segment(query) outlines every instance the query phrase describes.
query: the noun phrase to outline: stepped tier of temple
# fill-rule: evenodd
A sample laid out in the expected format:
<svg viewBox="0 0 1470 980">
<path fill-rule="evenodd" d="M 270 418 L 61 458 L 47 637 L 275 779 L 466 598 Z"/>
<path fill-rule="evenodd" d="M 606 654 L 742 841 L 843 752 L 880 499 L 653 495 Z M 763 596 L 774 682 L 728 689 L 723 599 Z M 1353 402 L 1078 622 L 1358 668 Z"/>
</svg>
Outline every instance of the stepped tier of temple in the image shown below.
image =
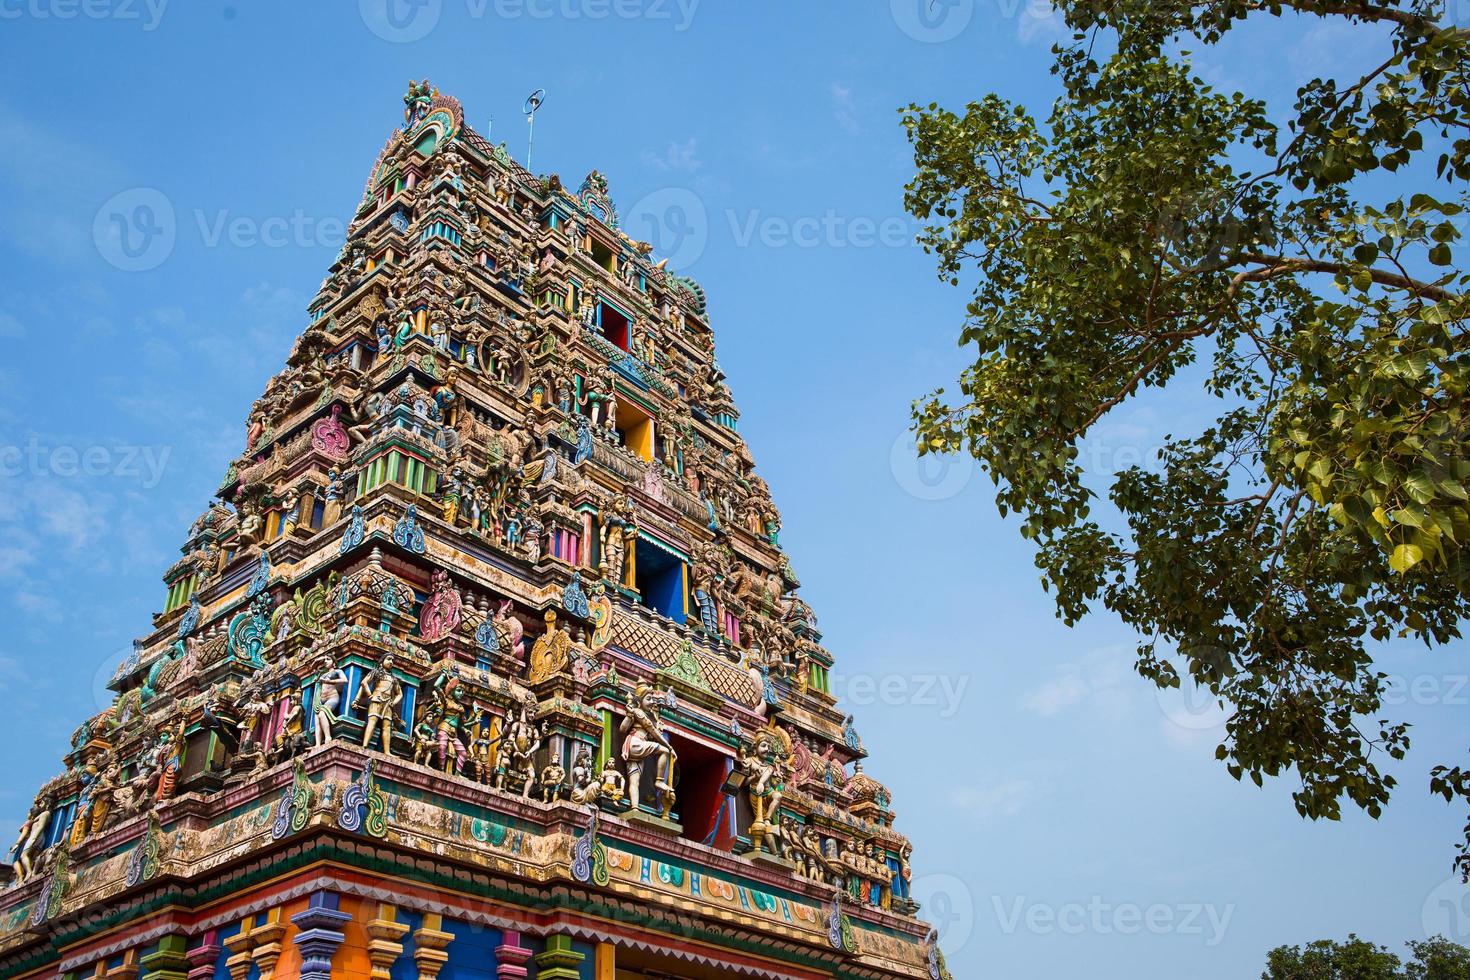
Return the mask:
<svg viewBox="0 0 1470 980">
<path fill-rule="evenodd" d="M 467 978 L 946 977 L 943 960 L 909 893 L 909 842 L 895 828 L 888 789 L 862 772 L 863 742 L 828 690 L 832 661 L 779 540 L 780 517 L 737 429 L 739 415 L 716 359 L 704 292 L 621 231 L 605 178 L 594 171 L 576 189 L 527 171 L 465 125 L 458 101 L 415 82 L 286 365 L 249 412 L 241 451 L 165 576 L 166 605 L 111 681 L 115 702 L 77 729 L 60 774 L 40 788 L 14 849 L 11 879 L 0 894 L 0 977 L 274 978 L 279 977 Z"/>
</svg>

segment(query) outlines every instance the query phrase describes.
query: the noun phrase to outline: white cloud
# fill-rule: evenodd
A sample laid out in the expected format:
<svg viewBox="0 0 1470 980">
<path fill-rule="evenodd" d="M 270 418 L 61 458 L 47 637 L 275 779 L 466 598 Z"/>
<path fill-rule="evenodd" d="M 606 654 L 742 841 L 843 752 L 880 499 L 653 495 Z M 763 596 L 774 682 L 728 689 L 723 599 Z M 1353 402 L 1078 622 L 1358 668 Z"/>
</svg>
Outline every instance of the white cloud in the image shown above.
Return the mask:
<svg viewBox="0 0 1470 980">
<path fill-rule="evenodd" d="M 698 137 L 691 137 L 683 143 L 671 142 L 662 153 L 646 149 L 642 155 L 643 163 L 651 169 L 660 172 L 694 173 L 704 166 L 698 155 Z"/>
<path fill-rule="evenodd" d="M 857 134 L 861 128 L 858 122 L 857 113 L 852 91 L 850 87 L 833 81 L 829 87 L 829 93 L 833 100 L 835 116 L 840 126 L 849 133 Z"/>
<path fill-rule="evenodd" d="M 1099 710 L 1109 717 L 1121 717 L 1127 710 L 1128 692 L 1127 685 L 1131 678 L 1131 667 L 1125 647 L 1109 647 L 1091 653 L 1076 661 L 1062 664 L 1053 669 L 1054 676 L 1023 697 L 1021 703 L 1024 708 L 1043 717 L 1053 717 L 1079 706 L 1084 706 Z"/>
<path fill-rule="evenodd" d="M 951 794 L 951 800 L 954 806 L 979 819 L 1016 816 L 1039 792 L 1035 783 L 1024 779 L 1012 779 L 988 786 L 956 788 Z"/>
<path fill-rule="evenodd" d="M 1061 14 L 1053 5 L 1039 0 L 1028 0 L 1021 9 L 1017 29 L 1018 38 L 1024 45 L 1036 42 L 1049 43 L 1062 38 L 1067 31 Z"/>
</svg>

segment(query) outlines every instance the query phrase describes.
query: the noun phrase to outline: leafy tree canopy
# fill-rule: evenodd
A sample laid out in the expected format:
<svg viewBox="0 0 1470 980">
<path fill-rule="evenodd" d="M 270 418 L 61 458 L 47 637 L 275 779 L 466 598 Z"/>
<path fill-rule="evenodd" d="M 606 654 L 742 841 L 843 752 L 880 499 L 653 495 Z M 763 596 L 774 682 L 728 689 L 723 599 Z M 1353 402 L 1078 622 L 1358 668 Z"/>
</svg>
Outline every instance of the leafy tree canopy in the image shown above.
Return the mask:
<svg viewBox="0 0 1470 980">
<path fill-rule="evenodd" d="M 1407 943 L 1412 959 L 1404 964 L 1385 947 L 1379 947 L 1350 935 L 1346 942 L 1317 941 L 1304 948 L 1283 946 L 1271 951 L 1262 980 L 1470 980 L 1470 951 L 1441 937 Z"/>
<path fill-rule="evenodd" d="M 1295 807 L 1306 817 L 1337 819 L 1344 798 L 1377 817 L 1395 785 L 1379 755 L 1401 759 L 1410 741 L 1405 723 L 1380 717 L 1385 679 L 1364 644 L 1400 635 L 1439 645 L 1459 635 L 1470 583 L 1470 430 L 1467 274 L 1456 253 L 1470 174 L 1470 34 L 1446 15 L 1441 0 L 1381 0 L 1377 2 L 1123 0 L 1058 4 L 1074 36 L 1053 49 L 1061 94 L 1044 121 L 992 94 L 958 112 L 932 104 L 903 113 L 918 168 L 905 196 L 946 281 L 977 280 L 960 337 L 976 354 L 952 395 L 941 389 L 914 405 L 920 452 L 971 451 L 996 483 L 1001 514 L 1016 513 L 1063 620 L 1073 624 L 1100 603 L 1140 632 L 1137 671 L 1165 688 L 1187 675 L 1233 710 L 1217 755 L 1236 779 L 1296 773 Z M 1247 19 L 1286 17 L 1346 23 L 1383 48 L 1379 58 L 1303 85 L 1283 127 L 1259 98 L 1214 90 L 1191 69 L 1187 49 L 1217 44 Z M 1106 491 L 1121 520 L 1102 526 L 1078 451 L 1099 419 L 1145 390 L 1199 384 L 1219 402 L 1218 419 L 1201 432 L 1166 437 L 1156 467 L 1117 471 Z M 1440 766 L 1431 776 L 1432 791 L 1470 802 L 1470 771 Z"/>
</svg>

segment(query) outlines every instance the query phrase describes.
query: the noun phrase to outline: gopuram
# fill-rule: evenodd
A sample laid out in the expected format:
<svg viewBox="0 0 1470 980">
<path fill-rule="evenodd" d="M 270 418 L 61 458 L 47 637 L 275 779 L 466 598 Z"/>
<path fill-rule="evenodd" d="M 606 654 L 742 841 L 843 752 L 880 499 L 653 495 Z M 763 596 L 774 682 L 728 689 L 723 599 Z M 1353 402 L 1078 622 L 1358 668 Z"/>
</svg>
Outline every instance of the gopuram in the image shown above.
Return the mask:
<svg viewBox="0 0 1470 980">
<path fill-rule="evenodd" d="M 948 977 L 935 938 L 910 896 L 910 842 L 896 830 L 889 790 L 862 771 L 864 743 L 829 691 L 832 660 L 780 543 L 781 519 L 738 431 L 739 414 L 718 364 L 703 291 L 621 231 L 606 179 L 594 171 L 576 189 L 528 171 L 465 125 L 459 101 L 415 82 L 286 364 L 249 411 L 240 451 L 164 577 L 166 604 L 110 681 L 113 704 L 77 728 L 60 774 L 40 788 L 20 833 L 0 901 L 0 977 L 246 980 L 285 978 L 616 980 L 725 977 L 835 978 Z"/>
</svg>

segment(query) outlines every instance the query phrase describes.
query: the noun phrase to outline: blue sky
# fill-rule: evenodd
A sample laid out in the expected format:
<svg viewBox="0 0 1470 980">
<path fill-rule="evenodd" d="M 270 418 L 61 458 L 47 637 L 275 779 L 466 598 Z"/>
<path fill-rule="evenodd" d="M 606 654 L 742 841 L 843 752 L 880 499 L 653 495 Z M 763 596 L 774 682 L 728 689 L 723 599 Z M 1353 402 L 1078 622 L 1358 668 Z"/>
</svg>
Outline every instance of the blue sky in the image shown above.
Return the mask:
<svg viewBox="0 0 1470 980">
<path fill-rule="evenodd" d="M 1160 696 L 1130 673 L 1133 636 L 1105 615 L 1068 630 L 1057 621 L 1015 526 L 996 517 L 988 481 L 965 460 L 919 464 L 906 434 L 909 401 L 953 377 L 964 362 L 954 343 L 967 293 L 938 283 L 903 214 L 901 188 L 913 168 L 896 110 L 907 102 L 961 104 L 992 90 L 1043 113 L 1054 94 L 1047 50 L 1058 26 L 1044 5 L 1014 0 L 875 0 L 789 3 L 709 0 L 426 0 L 388 12 L 380 0 L 341 3 L 0 0 L 0 184 L 8 190 L 0 248 L 0 698 L 0 834 L 8 845 L 38 784 L 55 772 L 72 729 L 107 701 L 101 684 L 165 598 L 159 577 L 242 441 L 245 411 L 283 360 L 385 138 L 399 119 L 407 79 L 425 77 L 462 100 L 470 124 L 525 157 L 524 96 L 546 87 L 533 164 L 575 186 L 591 168 L 605 172 L 629 233 L 652 241 L 708 290 L 721 360 L 743 412 L 741 427 L 786 519 L 783 538 L 839 663 L 834 677 L 873 754 L 865 768 L 894 789 L 900 827 L 915 840 L 916 890 L 940 924 L 957 977 L 1235 978 L 1257 974 L 1269 947 L 1355 932 L 1394 946 L 1434 931 L 1470 941 L 1470 902 L 1449 869 L 1463 814 L 1427 796 L 1428 768 L 1462 760 L 1470 658 L 1463 642 L 1432 653 L 1402 644 L 1383 651 L 1384 670 L 1404 680 L 1394 714 L 1414 724 L 1415 750 L 1392 770 L 1403 783 L 1385 817 L 1312 826 L 1294 816 L 1287 784 L 1237 785 L 1211 758 L 1222 720 L 1206 703 Z M 1199 63 L 1215 83 L 1266 93 L 1284 111 L 1299 81 L 1375 47 L 1349 29 L 1304 22 L 1255 27 Z M 1162 433 L 1204 425 L 1214 406 L 1188 397 L 1131 404 L 1104 421 L 1082 451 L 1097 472 L 1151 460 Z M 137 248 L 140 225 L 161 232 Z"/>
</svg>

